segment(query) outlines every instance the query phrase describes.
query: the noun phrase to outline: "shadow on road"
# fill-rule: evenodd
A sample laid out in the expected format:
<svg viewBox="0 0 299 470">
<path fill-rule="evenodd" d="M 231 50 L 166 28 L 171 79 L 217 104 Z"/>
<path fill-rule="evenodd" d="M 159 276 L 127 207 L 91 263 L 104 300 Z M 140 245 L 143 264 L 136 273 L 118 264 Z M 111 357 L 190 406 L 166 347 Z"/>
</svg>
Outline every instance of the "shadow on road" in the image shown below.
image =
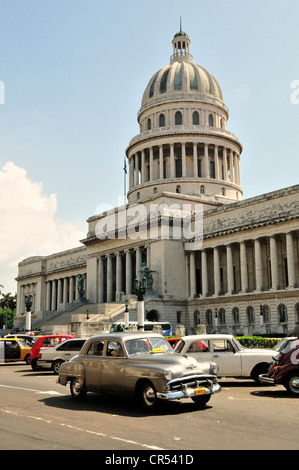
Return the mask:
<svg viewBox="0 0 299 470">
<path fill-rule="evenodd" d="M 153 416 L 174 415 L 192 412 L 206 412 L 213 406 L 207 405 L 202 408 L 198 408 L 191 400 L 187 399 L 182 402 L 163 402 L 154 410 L 144 410 L 136 402 L 136 400 L 109 396 L 92 393 L 88 393 L 85 399 L 81 401 L 74 401 L 71 396 L 54 396 L 41 399 L 39 401 L 44 403 L 46 406 L 64 409 L 74 412 L 87 411 L 104 413 L 114 415 L 128 416 L 137 418 L 144 417 L 149 415 Z M 211 401 L 214 400 L 212 396 Z"/>
</svg>

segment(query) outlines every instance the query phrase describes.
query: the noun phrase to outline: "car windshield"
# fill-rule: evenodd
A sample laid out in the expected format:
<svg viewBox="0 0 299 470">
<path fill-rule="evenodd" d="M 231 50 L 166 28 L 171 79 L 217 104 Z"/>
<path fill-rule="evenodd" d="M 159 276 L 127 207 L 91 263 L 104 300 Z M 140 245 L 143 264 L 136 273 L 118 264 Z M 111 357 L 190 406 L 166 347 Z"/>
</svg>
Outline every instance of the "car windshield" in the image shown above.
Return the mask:
<svg viewBox="0 0 299 470">
<path fill-rule="evenodd" d="M 284 354 L 288 353 L 291 350 L 299 346 L 299 340 L 297 340 L 299 339 L 295 340 L 289 343 L 286 348 L 281 351 Z"/>
<path fill-rule="evenodd" d="M 28 348 L 28 343 L 26 343 L 26 341 L 24 339 L 20 340 L 22 339 L 18 339 L 18 341 L 19 345 L 23 348 Z"/>
<path fill-rule="evenodd" d="M 286 348 L 287 347 L 289 343 L 293 342 L 295 339 L 296 338 L 291 339 L 289 338 L 285 338 L 278 342 L 274 349 L 275 351 L 279 352 Z"/>
<path fill-rule="evenodd" d="M 242 346 L 240 342 L 234 337 L 233 340 L 233 342 L 237 348 L 237 349 L 241 351 L 241 350 L 245 349 L 244 346 Z"/>
<path fill-rule="evenodd" d="M 129 356 L 137 354 L 163 353 L 167 351 L 173 352 L 172 348 L 165 338 L 157 337 L 152 337 L 148 338 L 144 337 L 146 338 L 142 338 L 127 340 L 125 344 Z"/>
</svg>

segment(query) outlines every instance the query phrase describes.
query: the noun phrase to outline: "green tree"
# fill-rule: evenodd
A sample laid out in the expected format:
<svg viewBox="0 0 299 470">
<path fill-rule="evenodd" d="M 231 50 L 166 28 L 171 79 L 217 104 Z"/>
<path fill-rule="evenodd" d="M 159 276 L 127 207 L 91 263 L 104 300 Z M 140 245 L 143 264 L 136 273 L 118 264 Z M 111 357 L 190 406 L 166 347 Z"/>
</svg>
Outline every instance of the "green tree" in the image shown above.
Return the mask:
<svg viewBox="0 0 299 470">
<path fill-rule="evenodd" d="M 11 293 L 4 294 L 3 292 L 1 300 L 0 301 L 0 321 L 2 325 L 0 326 L 6 325 L 6 328 L 11 328 L 13 327 L 13 323 L 16 307 L 16 295 L 12 297 Z"/>
</svg>

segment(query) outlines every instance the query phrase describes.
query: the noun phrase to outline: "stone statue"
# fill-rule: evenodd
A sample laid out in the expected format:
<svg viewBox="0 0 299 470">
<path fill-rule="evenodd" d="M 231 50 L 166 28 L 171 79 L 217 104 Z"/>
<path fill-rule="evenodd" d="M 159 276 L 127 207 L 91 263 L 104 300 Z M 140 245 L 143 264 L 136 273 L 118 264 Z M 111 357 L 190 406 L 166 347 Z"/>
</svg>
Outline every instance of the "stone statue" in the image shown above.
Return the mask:
<svg viewBox="0 0 299 470">
<path fill-rule="evenodd" d="M 153 279 L 152 272 L 155 272 L 150 270 L 145 262 L 143 262 L 141 266 L 141 278 L 145 277 L 147 282 L 147 286 L 146 290 L 149 291 L 153 291 Z"/>
<path fill-rule="evenodd" d="M 77 285 L 79 296 L 79 300 L 84 300 L 85 298 L 85 294 L 84 285 L 85 275 L 83 274 L 84 275 L 79 274 L 77 277 Z"/>
</svg>

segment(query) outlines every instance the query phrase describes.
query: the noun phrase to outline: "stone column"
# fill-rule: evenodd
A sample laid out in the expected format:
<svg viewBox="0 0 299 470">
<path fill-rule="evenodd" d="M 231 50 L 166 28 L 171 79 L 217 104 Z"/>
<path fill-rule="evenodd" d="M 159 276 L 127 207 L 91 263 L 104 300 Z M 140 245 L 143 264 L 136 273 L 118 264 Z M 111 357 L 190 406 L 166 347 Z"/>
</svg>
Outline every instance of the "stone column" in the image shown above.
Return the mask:
<svg viewBox="0 0 299 470">
<path fill-rule="evenodd" d="M 63 302 L 65 305 L 68 301 L 68 279 L 66 276 L 63 280 Z"/>
<path fill-rule="evenodd" d="M 144 148 L 141 152 L 141 183 L 147 182 L 145 180 L 145 153 Z"/>
<path fill-rule="evenodd" d="M 246 244 L 243 240 L 240 244 L 240 260 L 241 280 L 241 292 L 245 294 L 248 290 L 248 280 L 247 261 Z"/>
<path fill-rule="evenodd" d="M 132 154 L 129 160 L 129 188 L 131 189 L 134 185 L 134 157 Z"/>
<path fill-rule="evenodd" d="M 112 261 L 112 257 L 109 253 L 109 255 L 107 255 L 107 302 L 112 302 L 113 298 L 113 291 L 112 293 L 113 285 L 113 270 Z"/>
<path fill-rule="evenodd" d="M 227 149 L 223 147 L 223 162 L 224 176 L 224 180 L 226 181 L 228 180 L 228 176 L 227 161 Z"/>
<path fill-rule="evenodd" d="M 58 285 L 57 302 L 57 309 L 60 303 L 61 303 L 62 291 L 62 279 L 58 279 Z"/>
<path fill-rule="evenodd" d="M 220 267 L 219 256 L 219 252 L 217 247 L 215 247 L 213 251 L 213 255 L 214 273 L 214 296 L 218 296 L 220 291 Z"/>
<path fill-rule="evenodd" d="M 182 177 L 186 177 L 186 144 L 184 142 L 181 144 L 182 148 Z"/>
<path fill-rule="evenodd" d="M 287 259 L 288 282 L 288 287 L 290 288 L 294 288 L 296 284 L 295 264 L 294 249 L 293 238 L 292 233 L 287 233 L 286 236 Z"/>
<path fill-rule="evenodd" d="M 271 288 L 275 291 L 278 287 L 278 268 L 277 251 L 276 240 L 274 236 L 270 236 L 270 253 L 271 273 Z"/>
<path fill-rule="evenodd" d="M 206 142 L 204 145 L 204 158 L 203 171 L 203 175 L 201 175 L 205 178 L 209 177 L 209 164 L 208 149 L 208 145 Z"/>
<path fill-rule="evenodd" d="M 214 155 L 215 171 L 215 179 L 219 179 L 219 164 L 218 145 L 215 145 L 214 150 Z"/>
<path fill-rule="evenodd" d="M 139 280 L 141 280 L 141 251 L 140 247 L 136 247 L 135 249 L 136 255 L 136 278 Z"/>
<path fill-rule="evenodd" d="M 150 147 L 149 152 L 149 160 L 150 158 L 149 167 L 149 180 L 152 181 L 154 180 L 153 167 L 153 147 Z"/>
<path fill-rule="evenodd" d="M 70 277 L 69 288 L 69 303 L 72 303 L 74 300 L 74 277 L 72 276 Z"/>
<path fill-rule="evenodd" d="M 103 303 L 104 301 L 104 258 L 102 257 L 101 256 L 98 260 L 98 278 L 97 297 L 97 302 L 99 303 Z"/>
<path fill-rule="evenodd" d="M 160 179 L 163 179 L 163 149 L 163 145 L 160 145 L 159 148 L 159 173 Z"/>
<path fill-rule="evenodd" d="M 134 177 L 134 184 L 136 187 L 139 183 L 139 157 L 137 152 L 135 155 L 135 160 Z"/>
<path fill-rule="evenodd" d="M 132 261 L 131 254 L 130 250 L 127 250 L 126 253 L 126 294 L 130 295 L 131 293 L 132 295 Z"/>
<path fill-rule="evenodd" d="M 120 293 L 122 290 L 122 257 L 121 253 L 117 253 L 116 258 L 116 299 L 119 300 L 120 300 Z"/>
<path fill-rule="evenodd" d="M 234 289 L 234 283 L 233 264 L 232 249 L 231 245 L 227 245 L 226 249 L 227 259 L 227 294 L 232 294 Z"/>
<path fill-rule="evenodd" d="M 254 246 L 255 266 L 255 272 L 256 286 L 256 290 L 259 291 L 262 289 L 263 285 L 262 261 L 261 256 L 261 247 L 260 242 L 257 238 L 254 241 Z"/>
<path fill-rule="evenodd" d="M 196 284 L 195 265 L 195 252 L 190 252 L 190 293 L 190 297 L 193 299 L 196 293 Z"/>
<path fill-rule="evenodd" d="M 54 311 L 55 311 L 57 307 L 57 289 L 56 280 L 53 280 L 52 283 L 52 293 L 51 310 Z"/>
<path fill-rule="evenodd" d="M 208 294 L 208 272 L 207 259 L 207 255 L 206 250 L 202 250 L 201 253 L 201 257 L 202 277 L 202 295 L 205 296 Z"/>
<path fill-rule="evenodd" d="M 175 176 L 175 167 L 174 150 L 174 145 L 172 142 L 170 145 L 170 178 L 174 178 Z"/>
<path fill-rule="evenodd" d="M 197 143 L 193 143 L 193 175 L 194 177 L 198 177 L 198 162 Z"/>
<path fill-rule="evenodd" d="M 49 311 L 51 310 L 51 281 L 47 281 L 46 286 L 46 310 Z"/>
</svg>

